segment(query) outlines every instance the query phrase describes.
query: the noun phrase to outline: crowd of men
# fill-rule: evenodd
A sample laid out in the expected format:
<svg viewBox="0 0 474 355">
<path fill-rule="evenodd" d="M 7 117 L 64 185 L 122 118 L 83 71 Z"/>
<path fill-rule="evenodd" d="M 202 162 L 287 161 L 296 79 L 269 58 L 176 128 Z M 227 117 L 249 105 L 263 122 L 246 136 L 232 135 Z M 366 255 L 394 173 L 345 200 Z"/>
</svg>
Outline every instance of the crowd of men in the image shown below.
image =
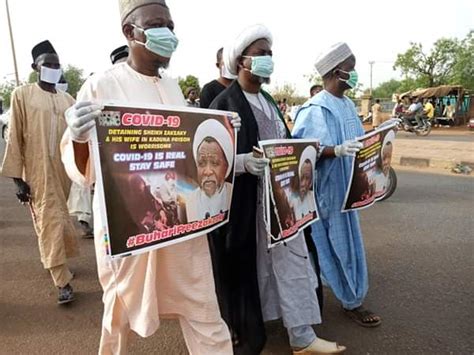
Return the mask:
<svg viewBox="0 0 474 355">
<path fill-rule="evenodd" d="M 12 97 L 10 134 L 2 167 L 2 175 L 14 180 L 19 201 L 30 206 L 43 266 L 50 271 L 61 304 L 74 300 L 72 282 L 74 275 L 67 265 L 67 259 L 78 254 L 76 232 L 69 216 L 67 203 L 71 182 L 88 191 L 94 184 L 94 238 L 99 281 L 103 290 L 104 309 L 99 354 L 126 354 L 129 331 L 144 337 L 152 335 L 160 325 L 160 316 L 175 316 L 179 321 L 190 354 L 259 354 L 265 346 L 266 338 L 264 322 L 282 318 L 294 354 L 328 354 L 345 352 L 346 347 L 318 337 L 312 325 L 322 323 L 323 284 L 330 287 L 348 317 L 363 327 L 375 327 L 381 324 L 381 317 L 363 306 L 368 289 L 368 276 L 364 245 L 357 212 L 340 212 L 350 175 L 353 156 L 362 147 L 354 138 L 363 134 L 363 129 L 352 101 L 343 95 L 345 91 L 357 85 L 356 58 L 346 43 L 337 43 L 317 58 L 316 67 L 323 80 L 323 86 L 310 88 L 312 97 L 299 108 L 292 133 L 288 128 L 280 108 L 271 95 L 262 89 L 263 84 L 269 83 L 273 70 L 273 36 L 265 26 L 257 25 L 246 28 L 217 53 L 218 78 L 205 85 L 198 104 L 196 89 L 191 87 L 185 98 L 177 83 L 164 72 L 178 43 L 170 10 L 164 0 L 119 0 L 122 30 L 128 44 L 111 53 L 112 67 L 87 79 L 75 99 L 57 87 L 61 76 L 59 57 L 51 43 L 45 41 L 32 48 L 33 69 L 39 73 L 37 83 L 24 85 L 15 90 Z M 235 158 L 235 179 L 229 223 L 209 234 L 149 252 L 120 259 L 109 259 L 103 246 L 104 232 L 99 195 L 103 188 L 100 179 L 96 179 L 93 152 L 89 149 L 95 122 L 105 100 L 146 104 L 187 105 L 237 112 L 231 123 L 238 132 L 237 154 L 231 157 L 223 153 L 220 157 L 230 166 Z M 319 139 L 321 148 L 315 174 L 307 172 L 309 184 L 314 184 L 320 219 L 297 238 L 268 250 L 266 242 L 266 229 L 262 206 L 263 176 L 269 160 L 252 153 L 259 140 L 293 138 Z M 212 154 L 212 141 L 196 148 L 195 156 Z"/>
</svg>

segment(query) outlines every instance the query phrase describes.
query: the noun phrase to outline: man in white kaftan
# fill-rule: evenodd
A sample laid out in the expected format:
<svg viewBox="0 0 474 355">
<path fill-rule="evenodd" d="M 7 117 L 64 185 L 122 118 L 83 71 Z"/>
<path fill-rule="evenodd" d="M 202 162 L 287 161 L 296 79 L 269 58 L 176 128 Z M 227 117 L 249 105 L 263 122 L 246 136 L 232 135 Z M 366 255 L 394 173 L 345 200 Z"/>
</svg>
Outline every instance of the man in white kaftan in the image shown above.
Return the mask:
<svg viewBox="0 0 474 355">
<path fill-rule="evenodd" d="M 151 336 L 159 327 L 161 314 L 178 317 L 190 354 L 232 354 L 232 348 L 228 328 L 221 318 L 214 288 L 214 282 L 207 238 L 204 236 L 138 255 L 113 260 L 106 256 L 104 242 L 104 216 L 99 213 L 103 187 L 102 181 L 96 178 L 93 161 L 97 158 L 90 149 L 84 153 L 85 142 L 89 141 L 89 147 L 98 142 L 90 139 L 90 129 L 99 113 L 96 106 L 85 101 L 99 102 L 112 101 L 148 105 L 160 104 L 185 106 L 184 98 L 176 81 L 158 74 L 158 69 L 167 63 L 174 49 L 166 53 L 159 54 L 148 46 L 144 47 L 143 43 L 149 42 L 141 29 L 145 27 L 162 32 L 172 41 L 177 42 L 170 29 L 173 25 L 168 7 L 164 1 L 136 0 L 120 0 L 123 33 L 127 37 L 130 53 L 128 62 L 117 64 L 105 72 L 89 77 L 78 95 L 78 104 L 65 114 L 69 127 L 62 141 L 63 161 L 72 180 L 82 185 L 90 185 L 96 181 L 96 193 L 93 200 L 95 244 L 99 278 L 103 291 L 104 314 L 102 324 L 102 334 L 99 352 L 103 354 L 125 354 L 127 336 L 130 329 L 143 337 Z M 150 27 L 147 23 L 160 24 L 165 27 Z"/>
<path fill-rule="evenodd" d="M 194 337 L 199 338 L 206 328 L 213 340 L 222 345 L 222 353 L 231 353 L 230 343 L 226 352 L 226 339 L 230 338 L 225 323 L 221 320 L 214 289 L 214 284 L 207 240 L 204 236 L 143 254 L 116 260 L 108 259 L 103 241 L 105 221 L 101 219 L 98 196 L 103 192 L 102 182 L 95 178 L 93 159 L 97 158 L 91 155 L 86 174 L 82 175 L 76 167 L 72 140 L 67 131 L 62 141 L 63 161 L 70 178 L 84 187 L 96 182 L 96 194 L 93 201 L 95 242 L 99 279 L 104 291 L 103 299 L 104 309 L 101 345 L 101 353 L 107 353 L 113 345 L 120 344 L 124 347 L 129 328 L 144 338 L 151 335 L 158 329 L 160 321 L 159 314 L 178 315 L 188 345 L 191 349 L 198 344 L 190 344 Z M 136 72 L 126 63 L 119 63 L 104 73 L 92 76 L 84 85 L 78 95 L 78 101 L 88 100 L 98 102 L 108 100 L 149 104 L 184 105 L 184 99 L 175 80 L 167 78 L 149 77 Z M 204 343 L 194 349 L 205 349 Z M 215 334 L 221 334 L 218 339 Z M 115 338 L 120 338 L 118 344 Z M 211 345 L 206 344 L 210 350 Z"/>
</svg>

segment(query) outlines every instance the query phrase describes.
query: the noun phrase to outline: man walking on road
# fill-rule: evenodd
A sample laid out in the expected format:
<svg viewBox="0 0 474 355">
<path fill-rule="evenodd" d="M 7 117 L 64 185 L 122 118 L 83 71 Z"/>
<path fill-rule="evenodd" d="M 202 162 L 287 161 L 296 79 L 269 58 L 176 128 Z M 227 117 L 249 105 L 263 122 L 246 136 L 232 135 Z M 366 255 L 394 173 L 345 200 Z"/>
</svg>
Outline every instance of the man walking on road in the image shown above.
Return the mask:
<svg viewBox="0 0 474 355">
<path fill-rule="evenodd" d="M 342 304 L 345 314 L 361 325 L 367 327 L 379 326 L 381 318 L 370 311 L 363 308 L 362 304 L 368 290 L 368 276 L 364 246 L 357 211 L 341 213 L 341 209 L 352 170 L 353 155 L 360 150 L 362 144 L 354 140 L 356 136 L 362 136 L 364 131 L 352 101 L 344 95 L 345 91 L 357 86 L 357 73 L 355 69 L 356 60 L 347 44 L 339 42 L 318 58 L 316 68 L 323 79 L 325 90 L 306 102 L 298 113 L 292 135 L 297 138 L 319 138 L 322 149 L 321 158 L 318 164 L 318 176 L 316 196 L 321 219 L 312 225 L 312 236 L 318 251 L 322 277 L 326 281 Z"/>
<path fill-rule="evenodd" d="M 104 232 L 99 226 L 103 225 L 98 196 L 103 193 L 102 181 L 97 179 L 93 207 L 96 218 L 95 243 L 99 280 L 103 289 L 104 313 L 102 323 L 102 333 L 99 354 L 126 354 L 128 333 L 132 330 L 142 337 L 149 337 L 159 328 L 161 315 L 175 316 L 179 321 L 190 354 L 232 354 L 232 347 L 229 331 L 219 312 L 207 238 L 203 236 L 160 249 L 121 259 L 109 259 L 103 244 Z M 148 104 L 165 104 L 185 107 L 185 100 L 176 80 L 159 73 L 159 69 L 166 68 L 178 42 L 173 32 L 174 26 L 169 9 L 164 0 L 119 0 L 122 30 L 127 40 L 130 50 L 127 62 L 116 64 L 108 70 L 89 77 L 78 95 L 78 104 L 68 110 L 66 117 L 69 127 L 62 140 L 63 160 L 70 176 L 75 181 L 84 185 L 91 185 L 95 180 L 93 161 L 88 144 L 91 138 L 91 132 L 102 106 L 90 103 L 110 100 Z"/>
<path fill-rule="evenodd" d="M 316 336 L 312 325 L 321 323 L 320 309 L 316 296 L 317 278 L 312 267 L 303 233 L 299 237 L 270 249 L 267 243 L 268 234 L 263 208 L 263 197 L 264 186 L 262 177 L 269 162 L 266 158 L 254 157 L 253 148 L 257 146 L 259 140 L 289 138 L 290 134 L 284 122 L 283 116 L 273 98 L 261 88 L 264 83 L 269 83 L 273 68 L 272 50 L 273 36 L 264 25 L 254 25 L 242 31 L 225 51 L 224 60 L 228 71 L 239 77 L 213 101 L 210 108 L 236 112 L 242 117 L 243 124 L 237 145 L 236 176 L 229 224 L 212 233 L 211 244 L 217 290 L 222 313 L 232 331 L 235 354 L 257 354 L 262 351 L 265 341 L 265 331 L 263 322 L 282 318 L 288 333 L 290 345 L 294 354 L 330 354 L 344 352 L 345 347 Z"/>
<path fill-rule="evenodd" d="M 375 129 L 382 124 L 382 118 L 381 116 L 382 108 L 380 104 L 380 100 L 378 99 L 376 99 L 375 103 L 372 107 L 372 125 L 373 129 Z"/>
<path fill-rule="evenodd" d="M 38 74 L 38 82 L 18 87 L 12 95 L 10 131 L 1 173 L 3 176 L 13 178 L 18 190 L 17 196 L 21 203 L 30 205 L 34 226 L 38 239 L 40 255 L 44 267 L 49 270 L 55 285 L 59 289 L 58 304 L 70 303 L 74 298 L 73 290 L 70 284 L 73 275 L 66 264 L 66 259 L 78 254 L 75 228 L 68 212 L 67 201 L 71 183 L 67 176 L 61 161 L 59 146 L 60 140 L 66 128 L 64 113 L 68 107 L 74 104 L 74 100 L 70 95 L 55 88 L 62 74 L 58 55 L 49 41 L 44 41 L 35 46 L 32 51 L 33 61 L 32 67 Z"/>
</svg>

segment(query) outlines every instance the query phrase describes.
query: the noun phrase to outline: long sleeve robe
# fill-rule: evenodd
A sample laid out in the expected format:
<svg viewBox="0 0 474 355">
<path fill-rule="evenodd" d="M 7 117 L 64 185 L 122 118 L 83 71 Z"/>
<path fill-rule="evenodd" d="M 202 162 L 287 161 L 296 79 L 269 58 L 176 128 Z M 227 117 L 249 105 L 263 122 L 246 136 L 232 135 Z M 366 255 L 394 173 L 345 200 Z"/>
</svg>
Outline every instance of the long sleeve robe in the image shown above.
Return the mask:
<svg viewBox="0 0 474 355">
<path fill-rule="evenodd" d="M 161 315 L 180 315 L 189 319 L 201 322 L 215 322 L 221 319 L 214 287 L 214 282 L 207 238 L 203 237 L 196 238 L 160 249 L 134 256 L 113 260 L 108 257 L 103 243 L 105 222 L 100 212 L 99 203 L 103 194 L 103 184 L 99 179 L 96 181 L 93 160 L 98 158 L 91 154 L 84 177 L 78 170 L 74 159 L 73 144 L 67 130 L 62 141 L 63 160 L 69 175 L 73 181 L 83 185 L 89 185 L 96 182 L 96 193 L 93 200 L 95 245 L 99 278 L 103 291 L 103 301 L 104 305 L 103 326 L 110 332 L 114 307 L 122 307 L 132 330 L 143 337 L 153 334 L 159 326 Z M 126 63 L 120 63 L 103 73 L 90 77 L 83 86 L 78 96 L 79 101 L 89 100 L 96 102 L 111 100 L 118 102 L 140 104 L 163 104 L 185 106 L 185 101 L 176 81 L 170 78 L 162 78 L 146 76 L 135 71 Z"/>
<path fill-rule="evenodd" d="M 229 223 L 210 234 L 210 243 L 216 282 L 216 287 L 222 314 L 232 331 L 237 334 L 240 344 L 234 348 L 234 354 L 258 354 L 262 351 L 266 338 L 263 322 L 282 317 L 286 327 L 290 328 L 304 324 L 320 323 L 320 314 L 315 289 L 317 285 L 316 276 L 307 257 L 308 251 L 302 236 L 284 245 L 278 246 L 268 252 L 261 200 L 262 187 L 257 177 L 245 172 L 235 178 Z M 236 80 L 211 103 L 211 108 L 238 112 L 243 122 L 237 139 L 237 155 L 251 152 L 253 146 L 258 146 L 258 140 L 269 138 L 260 126 L 253 110 Z M 282 118 L 279 114 L 270 123 L 268 117 L 260 117 L 264 124 L 270 127 L 280 126 L 278 138 L 290 137 Z M 270 95 L 262 92 L 264 96 L 276 110 L 276 105 Z M 239 171 L 239 160 L 236 160 L 236 171 Z M 270 133 L 274 139 L 278 133 Z"/>
<path fill-rule="evenodd" d="M 365 297 L 368 289 L 368 279 L 365 253 L 358 215 L 355 211 L 341 213 L 341 209 L 352 170 L 352 158 L 347 156 L 342 158 L 325 158 L 318 160 L 317 167 L 316 199 L 320 216 L 320 220 L 312 224 L 312 237 L 318 250 L 322 278 L 332 289 L 345 308 L 352 309 L 360 305 Z M 326 146 L 334 146 L 363 135 L 364 131 L 353 104 L 349 98 L 337 98 L 326 91 L 322 91 L 304 104 L 297 115 L 295 125 L 292 133 L 295 138 L 316 138 L 320 140 L 321 150 Z"/>
<path fill-rule="evenodd" d="M 37 235 L 41 260 L 46 269 L 65 264 L 67 258 L 78 255 L 78 248 L 75 229 L 68 212 L 67 201 L 71 183 L 62 164 L 59 147 L 61 138 L 66 128 L 64 113 L 67 108 L 74 104 L 74 100 L 69 94 L 60 92 L 51 93 L 41 89 L 37 83 L 21 86 L 12 93 L 11 108 L 10 131 L 1 172 L 3 176 L 11 178 L 23 178 L 30 187 L 32 198 L 31 205 L 34 227 Z"/>
</svg>

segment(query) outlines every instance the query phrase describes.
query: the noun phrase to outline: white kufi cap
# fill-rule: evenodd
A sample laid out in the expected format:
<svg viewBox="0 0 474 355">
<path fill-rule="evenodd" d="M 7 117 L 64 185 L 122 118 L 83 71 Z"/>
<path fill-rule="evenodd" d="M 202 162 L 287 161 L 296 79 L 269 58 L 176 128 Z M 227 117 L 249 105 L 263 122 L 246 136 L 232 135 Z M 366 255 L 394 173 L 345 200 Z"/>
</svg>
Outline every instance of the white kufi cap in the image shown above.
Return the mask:
<svg viewBox="0 0 474 355">
<path fill-rule="evenodd" d="M 338 65 L 348 58 L 353 54 L 350 48 L 346 43 L 341 42 L 332 46 L 325 52 L 319 55 L 316 61 L 315 66 L 317 71 L 322 77 L 332 70 Z"/>
</svg>

